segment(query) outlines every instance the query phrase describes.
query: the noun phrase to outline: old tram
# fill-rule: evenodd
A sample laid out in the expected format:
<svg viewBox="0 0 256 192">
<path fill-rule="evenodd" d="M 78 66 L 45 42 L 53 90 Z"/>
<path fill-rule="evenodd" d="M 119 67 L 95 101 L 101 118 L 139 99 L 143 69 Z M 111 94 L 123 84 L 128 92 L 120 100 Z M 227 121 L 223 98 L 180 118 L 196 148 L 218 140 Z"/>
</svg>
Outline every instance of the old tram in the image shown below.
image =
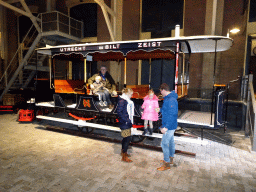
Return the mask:
<svg viewBox="0 0 256 192">
<path fill-rule="evenodd" d="M 91 95 L 87 81 L 89 77 L 96 73 L 97 66 L 97 62 L 102 61 L 107 61 L 116 62 L 118 67 L 122 65 L 118 79 L 123 78 L 123 85 L 118 87 L 120 91 L 123 87 L 129 87 L 134 90 L 133 99 L 135 106 L 135 122 L 134 127 L 139 129 L 133 134 L 140 142 L 142 139 L 140 128 L 144 128 L 141 119 L 140 107 L 143 102 L 143 98 L 151 87 L 157 93 L 159 85 L 164 82 L 168 84 L 170 88 L 176 91 L 181 99 L 186 95 L 189 83 L 189 76 L 188 72 L 189 62 L 189 57 L 191 53 L 219 52 L 228 50 L 232 46 L 233 42 L 231 38 L 220 36 L 192 36 L 190 37 L 164 38 L 144 40 L 126 41 L 95 43 L 74 44 L 48 47 L 39 49 L 38 53 L 50 55 L 50 87 L 56 91 L 53 97 L 53 101 L 47 102 L 36 103 L 37 111 L 37 119 L 43 119 L 77 125 L 79 131 L 93 131 L 93 129 L 106 129 L 112 131 L 121 131 L 118 127 L 116 112 L 117 102 L 118 96 L 111 96 L 111 100 L 114 105 L 112 109 L 98 105 L 99 100 L 97 96 Z M 216 129 L 223 125 L 222 113 L 223 107 L 216 106 L 214 123 L 201 123 L 184 120 L 179 118 L 177 123 L 182 127 L 197 127 L 209 129 Z M 130 85 L 126 83 L 128 74 L 127 69 L 127 60 L 140 60 L 141 76 L 141 85 Z M 49 112 L 56 112 L 63 111 L 73 118 L 73 120 L 48 116 Z M 158 127 L 162 117 L 160 113 L 160 121 L 153 125 L 155 131 Z M 155 132 L 151 137 L 161 137 L 161 134 Z M 158 95 L 160 107 L 162 102 L 161 95 Z M 223 100 L 214 103 L 223 103 Z"/>
</svg>

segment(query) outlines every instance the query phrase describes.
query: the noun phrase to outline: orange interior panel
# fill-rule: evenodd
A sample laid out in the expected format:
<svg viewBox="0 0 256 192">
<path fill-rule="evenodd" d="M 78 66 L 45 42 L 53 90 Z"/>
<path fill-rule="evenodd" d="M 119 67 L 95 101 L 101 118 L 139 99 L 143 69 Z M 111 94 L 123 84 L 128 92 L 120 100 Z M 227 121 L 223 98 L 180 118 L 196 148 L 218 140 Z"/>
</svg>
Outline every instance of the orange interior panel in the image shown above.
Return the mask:
<svg viewBox="0 0 256 192">
<path fill-rule="evenodd" d="M 83 88 L 84 84 L 84 81 L 80 80 L 54 80 L 55 90 L 56 93 L 70 93 L 85 94 L 85 92 Z"/>
<path fill-rule="evenodd" d="M 149 89 L 149 85 L 128 85 L 125 87 L 130 88 L 134 91 L 132 98 L 138 98 L 143 99 L 148 93 Z"/>
</svg>

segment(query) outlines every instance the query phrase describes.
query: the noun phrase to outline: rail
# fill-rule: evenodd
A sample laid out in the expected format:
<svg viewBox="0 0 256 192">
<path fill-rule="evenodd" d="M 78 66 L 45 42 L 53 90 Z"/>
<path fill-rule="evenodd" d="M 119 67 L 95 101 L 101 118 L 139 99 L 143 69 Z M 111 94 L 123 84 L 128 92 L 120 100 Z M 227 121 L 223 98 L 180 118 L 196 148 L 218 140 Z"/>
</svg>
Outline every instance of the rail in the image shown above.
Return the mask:
<svg viewBox="0 0 256 192">
<path fill-rule="evenodd" d="M 68 16 L 62 13 L 57 11 L 53 11 L 53 12 L 42 13 L 40 14 L 41 24 L 41 32 L 46 32 L 57 31 L 62 32 L 66 34 L 74 36 L 78 38 L 83 38 L 83 22 L 79 21 Z"/>
<path fill-rule="evenodd" d="M 256 151 L 256 134 L 255 130 L 256 122 L 256 107 L 254 91 L 252 80 L 252 76 L 250 76 L 249 79 L 248 95 L 247 100 L 247 106 L 246 123 L 246 131 L 245 129 L 246 135 L 248 135 L 250 137 L 252 146 L 252 151 Z"/>
<path fill-rule="evenodd" d="M 10 79 L 14 73 L 14 72 L 19 64 L 19 60 L 20 60 L 19 54 L 23 55 L 24 53 L 24 48 L 29 47 L 30 47 L 34 40 L 37 36 L 38 35 L 38 31 L 36 29 L 34 25 L 32 25 L 29 30 L 25 37 L 24 37 L 22 42 L 19 46 L 13 57 L 9 63 L 9 64 L 6 68 L 1 78 L 0 79 L 0 83 L 1 87 L 7 86 L 8 83 Z"/>
</svg>

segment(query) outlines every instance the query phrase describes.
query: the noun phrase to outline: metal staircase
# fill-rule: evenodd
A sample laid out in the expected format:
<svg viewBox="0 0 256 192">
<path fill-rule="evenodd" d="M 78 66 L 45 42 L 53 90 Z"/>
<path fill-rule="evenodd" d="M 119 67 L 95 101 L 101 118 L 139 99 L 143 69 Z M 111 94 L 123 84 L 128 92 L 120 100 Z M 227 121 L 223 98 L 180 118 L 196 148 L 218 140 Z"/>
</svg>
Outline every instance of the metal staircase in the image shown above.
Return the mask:
<svg viewBox="0 0 256 192">
<path fill-rule="evenodd" d="M 72 28 L 72 22 L 76 22 L 76 24 L 80 22 L 75 20 L 56 11 L 55 12 L 49 13 L 40 14 L 37 18 L 37 26 L 33 25 L 32 26 L 23 40 L 2 76 L 0 79 L 0 90 L 3 90 L 0 97 L 0 101 L 2 101 L 4 95 L 11 89 L 22 89 L 26 88 L 35 75 L 37 71 L 49 71 L 49 67 L 43 65 L 46 55 L 42 55 L 37 53 L 36 49 L 47 46 L 45 44 L 54 44 L 62 42 L 67 43 L 77 41 L 81 39 L 82 35 L 82 22 L 78 28 Z M 64 17 L 68 18 L 68 23 L 66 23 L 68 31 L 62 31 L 59 26 L 64 24 L 57 19 Z M 49 26 L 53 28 L 49 30 Z M 74 33 L 75 30 L 75 34 L 70 33 L 72 32 Z M 43 18 L 47 18 L 47 20 Z M 58 16 L 61 15 L 61 17 Z"/>
</svg>

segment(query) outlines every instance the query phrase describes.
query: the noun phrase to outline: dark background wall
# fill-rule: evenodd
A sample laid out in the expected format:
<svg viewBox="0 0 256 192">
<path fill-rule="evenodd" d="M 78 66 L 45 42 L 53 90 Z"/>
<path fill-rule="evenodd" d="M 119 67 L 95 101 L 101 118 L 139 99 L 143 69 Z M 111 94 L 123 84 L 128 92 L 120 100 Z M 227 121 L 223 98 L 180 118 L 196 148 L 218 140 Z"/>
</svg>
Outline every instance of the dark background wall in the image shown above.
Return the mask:
<svg viewBox="0 0 256 192">
<path fill-rule="evenodd" d="M 184 31 L 184 36 L 188 36 L 203 35 L 205 34 L 205 24 L 206 4 L 206 0 L 196 0 L 198 1 L 190 0 L 186 0 L 185 7 Z M 188 92 L 191 97 L 200 97 L 200 92 L 202 80 L 202 72 L 203 58 L 203 54 L 191 54 L 189 60 L 190 60 L 189 73 L 189 92 Z"/>
</svg>

